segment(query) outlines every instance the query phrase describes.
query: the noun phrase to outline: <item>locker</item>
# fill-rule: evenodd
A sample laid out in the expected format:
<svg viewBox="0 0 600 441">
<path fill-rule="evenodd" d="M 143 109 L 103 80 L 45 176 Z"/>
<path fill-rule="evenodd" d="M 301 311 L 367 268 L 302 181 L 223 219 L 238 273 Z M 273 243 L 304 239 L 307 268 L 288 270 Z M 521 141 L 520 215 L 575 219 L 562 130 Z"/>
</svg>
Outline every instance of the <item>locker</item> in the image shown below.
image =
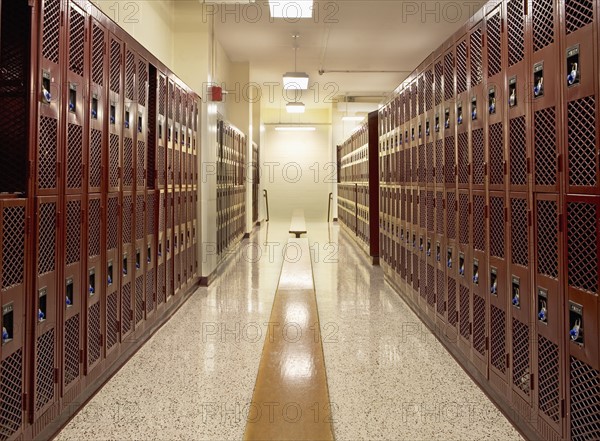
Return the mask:
<svg viewBox="0 0 600 441">
<path fill-rule="evenodd" d="M 121 276 L 122 276 L 121 245 L 122 206 L 119 193 L 109 193 L 106 199 L 106 230 L 105 234 L 106 250 L 105 269 L 105 277 L 102 279 L 105 284 L 105 298 L 102 308 L 105 319 L 103 336 L 105 334 L 104 345 L 104 349 L 107 359 L 110 354 L 115 352 L 120 335 L 120 330 L 118 325 L 120 320 L 120 301 L 119 296 Z"/>
<path fill-rule="evenodd" d="M 488 306 L 489 288 L 487 235 L 488 209 L 485 192 L 474 190 L 472 194 L 472 259 L 467 264 L 471 271 L 472 301 L 472 360 L 477 369 L 487 378 L 488 372 Z"/>
<path fill-rule="evenodd" d="M 101 361 L 103 344 L 102 325 L 104 318 L 102 314 L 102 303 L 104 299 L 104 287 L 105 271 L 102 257 L 105 240 L 103 232 L 106 216 L 101 194 L 88 194 L 86 217 L 87 223 L 86 228 L 88 232 L 87 243 L 87 264 L 84 276 L 84 282 L 82 292 L 85 300 L 84 305 L 86 333 L 86 355 L 85 374 L 95 377 L 98 373 L 91 374 Z"/>
<path fill-rule="evenodd" d="M 26 363 L 27 351 L 25 338 L 27 331 L 24 326 L 26 314 L 26 290 L 28 263 L 25 251 L 29 241 L 26 231 L 26 223 L 29 216 L 27 203 L 27 199 L 3 198 L 0 202 L 0 251 L 1 255 L 0 278 L 2 309 L 2 345 L 0 351 L 0 368 L 4 374 L 3 381 L 3 418 L 0 428 L 3 437 L 9 438 L 20 432 L 26 420 L 22 403 L 23 395 L 27 390 L 26 379 Z"/>
<path fill-rule="evenodd" d="M 130 190 L 132 186 L 132 167 L 133 143 L 129 121 L 125 122 L 123 102 L 123 69 L 124 51 L 123 44 L 116 36 L 109 34 L 99 25 L 93 22 L 92 39 L 93 48 L 92 83 L 92 108 L 94 104 L 94 93 L 98 101 L 97 118 L 90 118 L 92 130 L 96 129 L 101 131 L 104 126 L 104 122 L 108 119 L 108 155 L 109 191 L 118 191 L 122 188 Z M 105 93 L 100 86 L 108 82 L 108 103 L 103 104 Z M 104 48 L 105 44 L 109 49 L 103 58 L 100 54 L 100 47 Z M 102 119 L 102 111 L 106 114 L 106 119 Z M 109 64 L 102 69 L 103 62 Z M 103 76 L 102 70 L 106 71 Z"/>
<path fill-rule="evenodd" d="M 132 320 L 132 282 L 134 277 L 135 265 L 134 240 L 136 232 L 136 227 L 134 217 L 134 196 L 129 192 L 123 192 L 122 201 L 121 235 L 122 239 L 121 260 L 121 275 L 120 304 L 121 342 L 133 331 Z"/>
</svg>

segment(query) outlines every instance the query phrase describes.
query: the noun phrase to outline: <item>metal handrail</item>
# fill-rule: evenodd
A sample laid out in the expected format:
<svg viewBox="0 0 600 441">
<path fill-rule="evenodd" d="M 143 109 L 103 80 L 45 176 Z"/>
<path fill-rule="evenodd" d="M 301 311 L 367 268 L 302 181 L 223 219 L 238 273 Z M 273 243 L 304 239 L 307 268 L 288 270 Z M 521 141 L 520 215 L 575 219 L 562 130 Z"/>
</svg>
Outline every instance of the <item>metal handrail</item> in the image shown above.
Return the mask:
<svg viewBox="0 0 600 441">
<path fill-rule="evenodd" d="M 333 193 L 329 193 L 328 210 L 327 219 L 327 223 L 330 223 L 330 218 L 331 208 L 333 197 Z"/>
<path fill-rule="evenodd" d="M 265 189 L 262 191 L 264 192 L 264 196 L 266 204 L 266 209 L 267 215 L 266 222 L 269 222 L 270 217 L 269 214 L 268 194 L 267 190 Z"/>
</svg>

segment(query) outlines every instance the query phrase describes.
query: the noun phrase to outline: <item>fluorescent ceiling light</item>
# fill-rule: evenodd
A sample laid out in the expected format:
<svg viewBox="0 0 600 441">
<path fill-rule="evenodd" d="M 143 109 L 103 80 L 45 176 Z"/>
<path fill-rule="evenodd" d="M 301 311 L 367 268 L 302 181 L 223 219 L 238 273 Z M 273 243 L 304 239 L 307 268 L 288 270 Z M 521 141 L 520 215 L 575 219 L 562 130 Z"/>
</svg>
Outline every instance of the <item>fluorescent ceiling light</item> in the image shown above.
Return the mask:
<svg viewBox="0 0 600 441">
<path fill-rule="evenodd" d="M 283 77 L 283 84 L 285 90 L 308 90 L 309 78 L 308 74 L 301 72 L 286 72 Z"/>
<path fill-rule="evenodd" d="M 275 131 L 288 132 L 311 132 L 316 131 L 316 127 L 306 126 L 280 126 L 275 128 Z"/>
<path fill-rule="evenodd" d="M 342 116 L 342 121 L 353 122 L 358 122 L 362 121 L 365 117 L 361 116 L 344 116 L 343 118 Z"/>
<path fill-rule="evenodd" d="M 283 18 L 293 20 L 304 18 L 312 18 L 313 14 L 313 0 L 269 0 L 270 13 L 272 18 Z"/>
<path fill-rule="evenodd" d="M 301 102 L 291 102 L 286 105 L 286 109 L 288 113 L 304 113 L 305 111 L 305 104 Z"/>
</svg>

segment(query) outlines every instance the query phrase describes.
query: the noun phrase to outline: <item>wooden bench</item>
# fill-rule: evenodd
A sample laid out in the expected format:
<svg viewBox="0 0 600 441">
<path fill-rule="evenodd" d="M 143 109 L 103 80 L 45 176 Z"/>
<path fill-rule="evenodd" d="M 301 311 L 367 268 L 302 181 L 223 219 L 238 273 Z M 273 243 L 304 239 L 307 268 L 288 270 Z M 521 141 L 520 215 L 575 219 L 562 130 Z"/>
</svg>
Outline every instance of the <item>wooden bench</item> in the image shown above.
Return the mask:
<svg viewBox="0 0 600 441">
<path fill-rule="evenodd" d="M 244 436 L 244 440 L 334 440 L 330 414 L 325 406 L 324 414 L 315 419 L 314 408 L 316 402 L 322 407 L 330 402 L 325 367 L 323 349 L 319 331 L 320 327 L 308 238 L 290 238 L 287 244 L 285 257 L 269 321 L 252 400 L 252 407 L 248 417 Z"/>
<path fill-rule="evenodd" d="M 296 238 L 300 238 L 302 234 L 306 234 L 307 232 L 305 220 L 304 215 L 304 211 L 301 209 L 295 209 L 293 212 L 289 233 L 294 234 Z"/>
</svg>

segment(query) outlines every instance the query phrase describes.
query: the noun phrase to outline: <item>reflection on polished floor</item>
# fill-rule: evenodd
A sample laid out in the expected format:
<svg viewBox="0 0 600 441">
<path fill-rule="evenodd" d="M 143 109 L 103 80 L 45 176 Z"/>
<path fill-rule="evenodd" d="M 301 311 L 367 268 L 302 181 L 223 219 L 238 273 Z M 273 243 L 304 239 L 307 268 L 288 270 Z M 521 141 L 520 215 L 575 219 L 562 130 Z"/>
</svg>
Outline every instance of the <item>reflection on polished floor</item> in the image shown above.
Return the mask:
<svg viewBox="0 0 600 441">
<path fill-rule="evenodd" d="M 407 440 L 521 440 L 518 433 L 383 279 L 381 269 L 370 266 L 351 240 L 341 233 L 338 227 L 308 222 L 308 229 L 330 403 L 316 403 L 303 411 L 332 422 L 336 440 L 380 439 Z M 180 310 L 104 387 L 70 422 L 55 439 L 60 440 L 100 439 L 173 440 L 201 440 L 242 439 L 252 406 L 253 393 L 283 260 L 282 253 L 288 238 L 288 223 L 271 223 L 256 230 L 249 241 L 244 242 L 222 268 L 219 276 L 210 288 L 200 288 Z M 262 410 L 264 419 L 272 412 L 282 412 L 288 403 L 273 403 Z"/>
</svg>

